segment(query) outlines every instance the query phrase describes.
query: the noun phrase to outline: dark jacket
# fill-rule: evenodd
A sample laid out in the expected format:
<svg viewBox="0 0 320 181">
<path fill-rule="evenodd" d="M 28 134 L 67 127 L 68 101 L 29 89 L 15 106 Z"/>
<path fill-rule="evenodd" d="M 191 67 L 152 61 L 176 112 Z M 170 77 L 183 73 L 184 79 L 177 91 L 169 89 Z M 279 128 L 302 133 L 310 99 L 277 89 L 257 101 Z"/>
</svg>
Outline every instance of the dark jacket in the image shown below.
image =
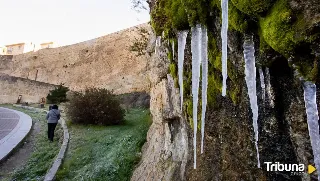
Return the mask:
<svg viewBox="0 0 320 181">
<path fill-rule="evenodd" d="M 48 121 L 48 123 L 58 123 L 58 121 L 60 118 L 60 111 L 56 109 L 51 109 L 48 113 L 46 117 L 46 118 Z"/>
</svg>

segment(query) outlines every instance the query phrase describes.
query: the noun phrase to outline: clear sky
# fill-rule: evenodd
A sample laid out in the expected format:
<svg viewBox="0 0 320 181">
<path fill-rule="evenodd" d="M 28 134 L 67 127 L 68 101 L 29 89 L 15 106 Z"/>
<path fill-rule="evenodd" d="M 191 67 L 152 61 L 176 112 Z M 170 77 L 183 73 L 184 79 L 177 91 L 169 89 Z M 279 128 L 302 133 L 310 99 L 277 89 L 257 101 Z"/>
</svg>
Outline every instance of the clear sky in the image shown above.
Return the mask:
<svg viewBox="0 0 320 181">
<path fill-rule="evenodd" d="M 142 11 L 138 13 L 132 9 L 132 5 L 131 0 L 0 0 L 0 18 L 0 46 L 10 44 L 24 42 L 30 42 L 41 43 L 51 41 L 55 42 L 60 45 L 67 45 L 95 38 L 101 36 L 149 21 L 148 11 Z"/>
</svg>

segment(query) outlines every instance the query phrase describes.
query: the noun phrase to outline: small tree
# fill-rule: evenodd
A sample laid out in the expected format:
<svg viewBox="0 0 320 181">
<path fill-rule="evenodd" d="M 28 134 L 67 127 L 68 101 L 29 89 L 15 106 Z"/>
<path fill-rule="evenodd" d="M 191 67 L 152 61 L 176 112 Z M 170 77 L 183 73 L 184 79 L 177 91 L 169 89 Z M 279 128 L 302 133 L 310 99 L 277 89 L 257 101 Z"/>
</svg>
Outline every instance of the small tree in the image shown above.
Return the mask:
<svg viewBox="0 0 320 181">
<path fill-rule="evenodd" d="M 87 124 L 106 125 L 111 125 L 120 124 L 124 119 L 125 111 L 120 107 L 120 103 L 116 96 L 112 94 L 112 92 L 106 89 L 91 88 L 87 88 L 84 92 L 75 92 L 70 96 L 70 100 L 67 109 L 67 114 L 73 123 Z"/>
<path fill-rule="evenodd" d="M 53 90 L 50 90 L 50 92 L 47 96 L 48 103 L 57 104 L 59 104 L 63 102 L 67 102 L 68 101 L 67 97 L 67 93 L 69 90 L 69 88 L 64 86 L 62 85 L 64 84 L 61 84 Z"/>
</svg>

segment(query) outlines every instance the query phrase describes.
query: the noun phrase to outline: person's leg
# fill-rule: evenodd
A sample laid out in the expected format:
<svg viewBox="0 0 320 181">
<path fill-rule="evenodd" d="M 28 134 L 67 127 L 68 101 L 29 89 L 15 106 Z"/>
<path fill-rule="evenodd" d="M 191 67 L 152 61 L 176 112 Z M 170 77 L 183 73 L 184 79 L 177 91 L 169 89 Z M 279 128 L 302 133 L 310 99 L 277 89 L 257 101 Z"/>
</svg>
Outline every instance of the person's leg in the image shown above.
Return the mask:
<svg viewBox="0 0 320 181">
<path fill-rule="evenodd" d="M 48 138 L 50 141 L 51 129 L 51 123 L 48 123 Z"/>
<path fill-rule="evenodd" d="M 57 125 L 57 123 L 52 123 L 52 128 L 51 132 L 52 130 L 51 134 L 52 132 L 51 137 L 52 142 L 54 137 L 54 132 Z"/>
</svg>

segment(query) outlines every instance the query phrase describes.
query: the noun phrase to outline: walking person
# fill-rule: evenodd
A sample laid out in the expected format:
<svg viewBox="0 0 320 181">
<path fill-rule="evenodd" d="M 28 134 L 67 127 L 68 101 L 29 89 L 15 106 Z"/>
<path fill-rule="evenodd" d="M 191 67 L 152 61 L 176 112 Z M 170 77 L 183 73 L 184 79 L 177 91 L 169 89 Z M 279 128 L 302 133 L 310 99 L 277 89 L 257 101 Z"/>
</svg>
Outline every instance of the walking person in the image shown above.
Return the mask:
<svg viewBox="0 0 320 181">
<path fill-rule="evenodd" d="M 58 121 L 60 118 L 60 110 L 59 112 L 58 107 L 57 105 L 53 105 L 47 115 L 46 118 L 48 122 L 48 138 L 52 143 L 53 141 L 54 135 L 54 131 L 58 122 Z"/>
</svg>

